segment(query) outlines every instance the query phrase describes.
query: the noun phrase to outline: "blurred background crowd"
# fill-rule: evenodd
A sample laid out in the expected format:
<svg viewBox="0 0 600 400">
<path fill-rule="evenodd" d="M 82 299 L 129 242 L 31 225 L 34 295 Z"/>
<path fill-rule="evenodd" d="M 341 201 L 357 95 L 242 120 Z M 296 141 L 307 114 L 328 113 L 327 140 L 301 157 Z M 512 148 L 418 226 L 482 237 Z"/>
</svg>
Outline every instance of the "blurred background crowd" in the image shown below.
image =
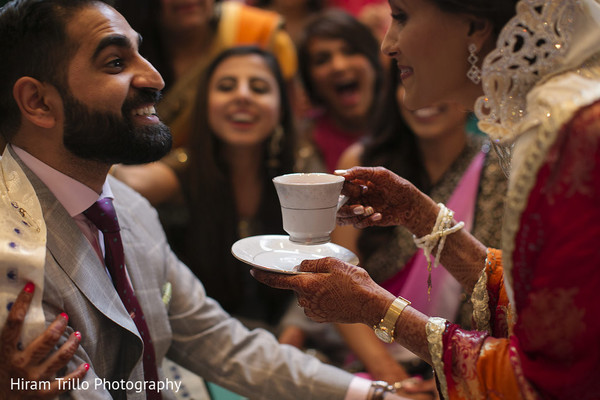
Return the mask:
<svg viewBox="0 0 600 400">
<path fill-rule="evenodd" d="M 403 108 L 403 89 L 396 66 L 383 57 L 379 47 L 391 18 L 387 0 L 115 0 L 110 1 L 142 36 L 141 53 L 159 70 L 166 84 L 157 112 L 173 133 L 174 145 L 171 153 L 159 162 L 136 166 L 116 165 L 111 173 L 144 195 L 157 209 L 173 249 L 203 282 L 208 294 L 249 327 L 262 327 L 276 334 L 281 341 L 313 353 L 328 362 L 379 381 L 398 382 L 410 376 L 431 377 L 431 368 L 407 350 L 382 344 L 367 326 L 314 324 L 305 317 L 290 292 L 273 289 L 252 279 L 246 266 L 231 256 L 230 247 L 239 238 L 263 234 L 283 234 L 279 204 L 271 179 L 278 175 L 295 172 L 330 172 L 358 165 L 382 165 L 404 177 L 437 201 L 446 203 L 478 238 L 489 246 L 498 247 L 506 181 L 484 136 L 478 133 L 474 117 L 455 104 L 438 104 L 418 111 Z M 394 293 L 405 292 L 412 281 L 425 282 L 419 275 L 425 261 L 417 253 L 411 234 L 402 227 L 357 229 L 338 226 L 331 240 L 355 252 L 372 278 Z M 469 298 L 448 273 L 440 267 L 433 278 L 445 291 L 428 300 L 426 288 L 416 288 L 409 297 L 420 311 L 469 325 Z"/>
</svg>

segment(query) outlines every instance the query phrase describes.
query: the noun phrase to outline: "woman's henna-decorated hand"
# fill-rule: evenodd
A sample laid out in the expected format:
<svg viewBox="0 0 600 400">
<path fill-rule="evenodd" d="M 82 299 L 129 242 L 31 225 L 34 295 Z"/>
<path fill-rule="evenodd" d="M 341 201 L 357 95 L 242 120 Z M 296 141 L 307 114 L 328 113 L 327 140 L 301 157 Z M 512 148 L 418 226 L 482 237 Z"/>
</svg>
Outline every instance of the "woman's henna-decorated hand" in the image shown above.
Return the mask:
<svg viewBox="0 0 600 400">
<path fill-rule="evenodd" d="M 329 257 L 315 260 L 305 260 L 300 264 L 299 272 L 311 272 L 291 275 L 252 269 L 251 274 L 259 281 L 271 287 L 295 290 L 299 305 L 304 308 L 307 316 L 318 322 L 359 323 L 372 327 L 379 323 L 396 297 L 375 283 L 364 269 Z M 398 343 L 431 364 L 426 333 L 428 317 L 409 306 L 403 312 L 398 321 L 395 337 Z"/>
<path fill-rule="evenodd" d="M 420 231 L 419 227 L 424 226 L 424 231 L 428 233 L 427 228 L 430 231 L 437 216 L 438 207 L 432 200 L 417 189 L 413 184 L 390 171 L 382 167 L 355 167 L 342 173 L 346 180 L 342 192 L 342 193 L 350 198 L 338 212 L 337 221 L 339 225 L 353 225 L 358 228 L 362 228 L 370 226 L 387 226 L 402 225 L 413 231 Z M 339 174 L 343 171 L 335 171 Z"/>
<path fill-rule="evenodd" d="M 356 227 L 402 225 L 418 238 L 431 233 L 439 212 L 439 206 L 430 198 L 406 180 L 381 167 L 355 167 L 348 170 L 335 172 L 346 179 L 342 192 L 349 198 L 345 206 L 341 207 L 337 215 L 337 224 L 342 225 L 352 224 Z M 439 262 L 446 268 L 463 287 L 467 293 L 471 293 L 480 275 L 482 266 L 486 256 L 486 246 L 481 243 L 466 230 L 461 230 L 447 237 Z"/>
<path fill-rule="evenodd" d="M 0 400 L 10 399 L 15 400 L 52 398 L 72 387 L 68 382 L 83 378 L 89 368 L 89 364 L 83 364 L 59 381 L 55 379 L 55 374 L 70 361 L 78 347 L 81 337 L 80 332 L 74 332 L 69 338 L 55 353 L 49 354 L 55 346 L 67 327 L 68 317 L 64 314 L 59 315 L 53 323 L 38 337 L 24 349 L 19 349 L 19 340 L 24 320 L 33 297 L 34 286 L 29 282 L 18 296 L 11 308 L 4 327 L 0 333 L 0 388 Z M 11 383 L 16 381 L 23 378 L 23 382 L 43 381 L 50 382 L 49 389 L 40 384 L 38 390 L 30 390 L 21 386 L 18 390 L 11 387 Z M 29 384 L 29 388 L 37 385 Z"/>
<path fill-rule="evenodd" d="M 315 260 L 306 260 L 301 263 L 299 271 L 315 273 L 293 275 L 279 274 L 253 269 L 252 274 L 255 278 L 266 285 L 278 288 L 295 290 L 299 305 L 304 308 L 307 316 L 318 322 L 362 323 L 372 326 L 378 323 L 395 297 L 390 293 L 375 283 L 364 269 L 344 262 L 334 258 L 328 257 Z"/>
</svg>

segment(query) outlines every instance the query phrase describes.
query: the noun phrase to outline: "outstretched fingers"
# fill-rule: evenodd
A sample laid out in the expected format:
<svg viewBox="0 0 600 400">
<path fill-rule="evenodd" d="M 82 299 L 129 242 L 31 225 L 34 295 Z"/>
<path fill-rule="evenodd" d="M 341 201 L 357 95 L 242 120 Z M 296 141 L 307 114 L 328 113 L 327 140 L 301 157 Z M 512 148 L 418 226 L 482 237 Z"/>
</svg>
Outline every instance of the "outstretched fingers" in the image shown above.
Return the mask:
<svg viewBox="0 0 600 400">
<path fill-rule="evenodd" d="M 295 290 L 298 284 L 294 278 L 302 274 L 296 275 L 292 275 L 266 271 L 255 268 L 250 270 L 250 273 L 255 279 L 264 284 L 271 287 L 280 289 Z"/>
<path fill-rule="evenodd" d="M 61 378 L 58 378 L 50 384 L 48 389 L 43 388 L 38 391 L 39 398 L 51 398 L 65 392 L 71 388 L 78 386 L 78 382 L 85 376 L 90 367 L 88 363 L 85 363 L 78 366 L 74 371 L 67 375 Z"/>
<path fill-rule="evenodd" d="M 374 226 L 378 225 L 378 221 L 382 220 L 382 214 L 378 212 L 375 212 L 373 208 L 369 206 L 365 207 L 357 206 L 353 209 L 356 210 L 354 215 L 346 213 L 342 214 L 338 213 L 336 223 L 341 226 L 350 225 L 360 229 L 365 228 L 370 226 Z"/>
<path fill-rule="evenodd" d="M 5 324 L 0 333 L 0 393 L 0 399 L 52 398 L 70 388 L 64 383 L 83 378 L 89 368 L 89 364 L 82 364 L 72 372 L 63 378 L 53 379 L 57 372 L 71 360 L 80 343 L 81 335 L 77 332 L 73 333 L 67 340 L 56 352 L 51 353 L 67 328 L 68 318 L 65 314 L 59 315 L 42 334 L 32 341 L 26 348 L 22 349 L 19 341 L 22 331 L 24 322 L 32 300 L 35 288 L 34 284 L 30 282 L 21 291 L 12 305 Z M 42 385 L 37 389 L 25 390 L 15 393 L 11 388 L 10 381 L 15 378 L 22 378 L 30 380 L 36 380 L 53 381 L 48 385 Z"/>
<path fill-rule="evenodd" d="M 312 282 L 318 279 L 310 273 L 316 273 L 323 274 L 331 271 L 332 265 L 334 258 L 328 257 L 314 260 L 304 260 L 298 267 L 299 274 L 291 275 L 265 271 L 255 268 L 250 271 L 251 275 L 260 282 L 264 284 L 275 288 L 293 290 L 297 292 L 302 292 L 308 287 L 312 287 Z"/>
<path fill-rule="evenodd" d="M 34 284 L 29 281 L 19 294 L 13 304 L 7 317 L 5 325 L 0 334 L 0 351 L 1 359 L 6 360 L 14 354 L 17 350 L 18 343 L 25 318 L 32 300 L 35 288 Z"/>
<path fill-rule="evenodd" d="M 331 272 L 332 266 L 336 259 L 331 257 L 326 257 L 324 258 L 308 260 L 303 260 L 299 266 L 299 271 L 305 272 L 322 273 L 327 273 Z"/>
<path fill-rule="evenodd" d="M 77 331 L 72 333 L 67 341 L 45 361 L 40 366 L 40 378 L 48 379 L 52 377 L 71 360 L 79 346 L 81 339 L 81 333 Z"/>
<path fill-rule="evenodd" d="M 336 170 L 335 173 L 342 176 L 348 181 L 359 181 L 366 182 L 370 181 L 375 177 L 376 173 L 378 167 L 354 167 L 347 170 Z"/>
<path fill-rule="evenodd" d="M 46 358 L 50 352 L 56 345 L 66 329 L 68 322 L 68 318 L 67 314 L 63 313 L 56 317 L 56 318 L 41 335 L 36 338 L 23 352 L 23 357 L 27 364 L 32 365 L 36 365 Z"/>
</svg>

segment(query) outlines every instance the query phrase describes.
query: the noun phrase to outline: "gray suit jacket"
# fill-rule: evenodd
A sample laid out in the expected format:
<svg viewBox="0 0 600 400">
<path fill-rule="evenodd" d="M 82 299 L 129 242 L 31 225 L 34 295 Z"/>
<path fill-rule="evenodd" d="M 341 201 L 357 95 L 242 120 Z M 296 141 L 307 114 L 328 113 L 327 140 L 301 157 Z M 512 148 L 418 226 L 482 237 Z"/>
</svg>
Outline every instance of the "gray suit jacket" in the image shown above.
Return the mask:
<svg viewBox="0 0 600 400">
<path fill-rule="evenodd" d="M 128 272 L 151 332 L 159 366 L 166 356 L 206 379 L 252 399 L 342 399 L 352 378 L 350 374 L 323 364 L 289 346 L 279 345 L 273 336 L 262 330 L 249 331 L 240 323 L 229 315 L 214 301 L 206 296 L 202 285 L 189 269 L 178 260 L 169 247 L 155 211 L 144 198 L 120 182 L 109 177 L 121 228 Z M 80 348 L 68 366 L 69 371 L 85 361 L 91 367 L 79 388 L 61 396 L 70 399 L 145 399 L 145 393 L 134 387 L 125 391 L 119 390 L 118 381 L 130 382 L 143 381 L 142 354 L 142 341 L 97 255 L 74 221 L 45 185 L 13 153 L 28 176 L 39 197 L 48 231 L 43 304 L 47 322 L 52 322 L 59 313 L 64 312 L 69 315 L 69 326 L 61 343 L 76 329 L 83 335 Z M 161 289 L 166 282 L 172 283 L 173 295 L 168 307 L 163 303 Z M 164 393 L 164 399 L 172 399 L 172 393 Z"/>
</svg>

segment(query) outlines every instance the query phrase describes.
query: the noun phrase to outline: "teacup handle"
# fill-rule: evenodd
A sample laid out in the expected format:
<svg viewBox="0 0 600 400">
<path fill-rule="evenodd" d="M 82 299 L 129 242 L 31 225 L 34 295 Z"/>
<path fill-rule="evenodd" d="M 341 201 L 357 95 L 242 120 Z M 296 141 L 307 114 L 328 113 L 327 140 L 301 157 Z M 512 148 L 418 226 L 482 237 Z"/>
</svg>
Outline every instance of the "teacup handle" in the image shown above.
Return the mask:
<svg viewBox="0 0 600 400">
<path fill-rule="evenodd" d="M 337 205 L 337 210 L 339 210 L 348 200 L 349 199 L 348 196 L 340 194 Z"/>
</svg>

